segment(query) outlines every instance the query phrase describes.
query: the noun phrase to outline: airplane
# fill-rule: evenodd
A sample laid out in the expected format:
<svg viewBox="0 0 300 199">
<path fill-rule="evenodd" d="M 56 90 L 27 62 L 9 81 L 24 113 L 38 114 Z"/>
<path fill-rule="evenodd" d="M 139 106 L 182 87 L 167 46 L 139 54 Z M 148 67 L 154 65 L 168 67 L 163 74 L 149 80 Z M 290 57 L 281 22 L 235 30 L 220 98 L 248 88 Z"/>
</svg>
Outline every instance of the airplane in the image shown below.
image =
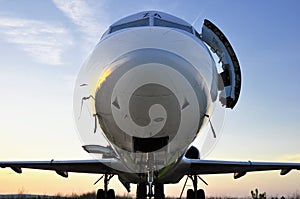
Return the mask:
<svg viewBox="0 0 300 199">
<path fill-rule="evenodd" d="M 212 117 L 216 106 L 220 105 L 223 109 L 234 109 L 239 99 L 241 88 L 241 71 L 239 61 L 229 41 L 217 26 L 205 18 L 201 34 L 189 23 L 175 16 L 159 11 L 143 11 L 121 19 L 110 26 L 102 36 L 95 48 L 82 67 L 76 81 L 74 95 L 74 116 L 79 134 L 84 144 L 83 149 L 94 157 L 88 160 L 42 161 L 0 161 L 0 168 L 8 167 L 17 173 L 22 173 L 22 168 L 31 169 L 52 170 L 62 177 L 68 177 L 69 172 L 103 174 L 104 188 L 97 191 L 97 199 L 115 199 L 115 191 L 108 188 L 109 181 L 115 175 L 129 192 L 131 184 L 137 184 L 136 198 L 141 199 L 151 198 L 160 199 L 165 199 L 164 185 L 177 183 L 186 176 L 185 186 L 189 178 L 193 184 L 193 189 L 187 189 L 187 199 L 205 199 L 205 191 L 198 188 L 198 180 L 204 181 L 199 175 L 206 174 L 222 174 L 233 173 L 234 179 L 240 178 L 248 172 L 274 170 L 280 170 L 280 175 L 285 175 L 295 169 L 300 171 L 300 163 L 209 160 L 203 159 L 201 152 L 194 143 L 208 127 L 212 133 L 211 138 L 217 139 Z M 222 67 L 218 71 L 214 55 Z M 104 146 L 101 140 L 103 138 L 110 145 Z"/>
</svg>

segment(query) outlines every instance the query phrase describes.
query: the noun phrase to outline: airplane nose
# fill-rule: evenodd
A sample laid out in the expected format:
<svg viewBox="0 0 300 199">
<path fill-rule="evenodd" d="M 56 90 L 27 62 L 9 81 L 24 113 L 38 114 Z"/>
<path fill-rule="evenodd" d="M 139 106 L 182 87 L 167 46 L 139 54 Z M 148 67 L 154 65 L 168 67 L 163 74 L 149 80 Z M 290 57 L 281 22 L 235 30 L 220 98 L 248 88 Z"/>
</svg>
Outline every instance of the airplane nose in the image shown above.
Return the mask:
<svg viewBox="0 0 300 199">
<path fill-rule="evenodd" d="M 95 108 L 99 123 L 104 133 L 110 142 L 119 148 L 131 152 L 152 152 L 168 148 L 168 150 L 179 150 L 187 147 L 197 134 L 203 122 L 203 117 L 207 110 L 209 93 L 204 79 L 195 67 L 186 60 L 178 55 L 171 52 L 159 49 L 147 48 L 132 51 L 121 56 L 113 62 L 107 67 L 99 78 L 95 96 Z"/>
</svg>

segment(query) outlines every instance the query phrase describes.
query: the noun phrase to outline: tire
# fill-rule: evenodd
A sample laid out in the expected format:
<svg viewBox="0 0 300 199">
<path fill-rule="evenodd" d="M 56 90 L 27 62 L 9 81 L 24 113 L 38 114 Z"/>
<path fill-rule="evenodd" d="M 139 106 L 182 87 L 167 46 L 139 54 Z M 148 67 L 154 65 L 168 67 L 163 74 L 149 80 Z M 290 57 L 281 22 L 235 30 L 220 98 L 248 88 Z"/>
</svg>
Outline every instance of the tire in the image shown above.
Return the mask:
<svg viewBox="0 0 300 199">
<path fill-rule="evenodd" d="M 186 199 L 195 199 L 195 194 L 193 190 L 192 189 L 188 189 L 187 191 L 187 195 Z"/>
<path fill-rule="evenodd" d="M 205 193 L 203 189 L 199 189 L 197 192 L 197 199 L 205 199 Z"/>
<path fill-rule="evenodd" d="M 109 189 L 107 193 L 107 199 L 115 199 L 115 191 L 113 189 Z"/>
<path fill-rule="evenodd" d="M 154 189 L 154 199 L 165 199 L 164 190 L 164 185 L 160 183 L 156 183 L 158 184 L 155 184 Z"/>
<path fill-rule="evenodd" d="M 103 189 L 98 189 L 96 197 L 96 199 L 105 199 L 105 193 Z"/>
<path fill-rule="evenodd" d="M 138 184 L 137 185 L 137 189 L 136 198 L 139 199 L 146 199 L 147 197 L 147 187 L 145 183 L 140 183 Z"/>
</svg>

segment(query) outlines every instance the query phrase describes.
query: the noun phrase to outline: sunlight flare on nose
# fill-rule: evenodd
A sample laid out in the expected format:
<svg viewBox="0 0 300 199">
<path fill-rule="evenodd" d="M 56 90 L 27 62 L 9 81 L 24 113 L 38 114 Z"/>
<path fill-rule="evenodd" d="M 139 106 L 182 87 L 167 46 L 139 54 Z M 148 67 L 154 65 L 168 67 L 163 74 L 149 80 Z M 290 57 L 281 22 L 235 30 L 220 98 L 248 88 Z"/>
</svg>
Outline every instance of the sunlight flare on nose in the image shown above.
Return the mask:
<svg viewBox="0 0 300 199">
<path fill-rule="evenodd" d="M 97 81 L 95 92 L 102 84 L 112 72 L 112 68 L 110 67 L 109 67 L 105 70 L 104 71 L 100 76 L 98 82 Z"/>
</svg>

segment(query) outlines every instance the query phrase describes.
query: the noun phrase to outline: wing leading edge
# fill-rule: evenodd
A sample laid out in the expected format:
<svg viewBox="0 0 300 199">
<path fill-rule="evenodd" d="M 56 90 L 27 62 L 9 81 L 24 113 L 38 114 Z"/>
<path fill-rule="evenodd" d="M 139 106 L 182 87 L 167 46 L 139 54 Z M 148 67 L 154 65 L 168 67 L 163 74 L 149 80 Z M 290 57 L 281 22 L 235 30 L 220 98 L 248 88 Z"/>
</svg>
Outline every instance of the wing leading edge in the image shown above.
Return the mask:
<svg viewBox="0 0 300 199">
<path fill-rule="evenodd" d="M 280 175 L 285 175 L 292 170 L 300 170 L 300 163 L 277 162 L 263 162 L 241 161 L 227 161 L 209 160 L 191 159 L 183 158 L 183 162 L 190 165 L 188 173 L 185 175 L 215 174 L 220 174 L 233 173 L 235 179 L 239 178 L 243 176 L 248 172 L 260 171 L 277 170 L 281 170 Z"/>
<path fill-rule="evenodd" d="M 51 170 L 56 171 L 56 173 L 64 177 L 68 177 L 68 172 L 84 173 L 115 174 L 120 174 L 120 171 L 125 171 L 124 165 L 122 164 L 120 160 L 111 158 L 113 159 L 93 160 L 75 160 L 57 161 L 53 160 L 49 161 L 12 161 L 0 162 L 0 167 L 3 168 L 9 167 L 13 170 L 18 173 L 22 173 L 22 168 L 31 169 L 47 170 Z M 117 170 L 112 168 L 120 168 Z"/>
</svg>

